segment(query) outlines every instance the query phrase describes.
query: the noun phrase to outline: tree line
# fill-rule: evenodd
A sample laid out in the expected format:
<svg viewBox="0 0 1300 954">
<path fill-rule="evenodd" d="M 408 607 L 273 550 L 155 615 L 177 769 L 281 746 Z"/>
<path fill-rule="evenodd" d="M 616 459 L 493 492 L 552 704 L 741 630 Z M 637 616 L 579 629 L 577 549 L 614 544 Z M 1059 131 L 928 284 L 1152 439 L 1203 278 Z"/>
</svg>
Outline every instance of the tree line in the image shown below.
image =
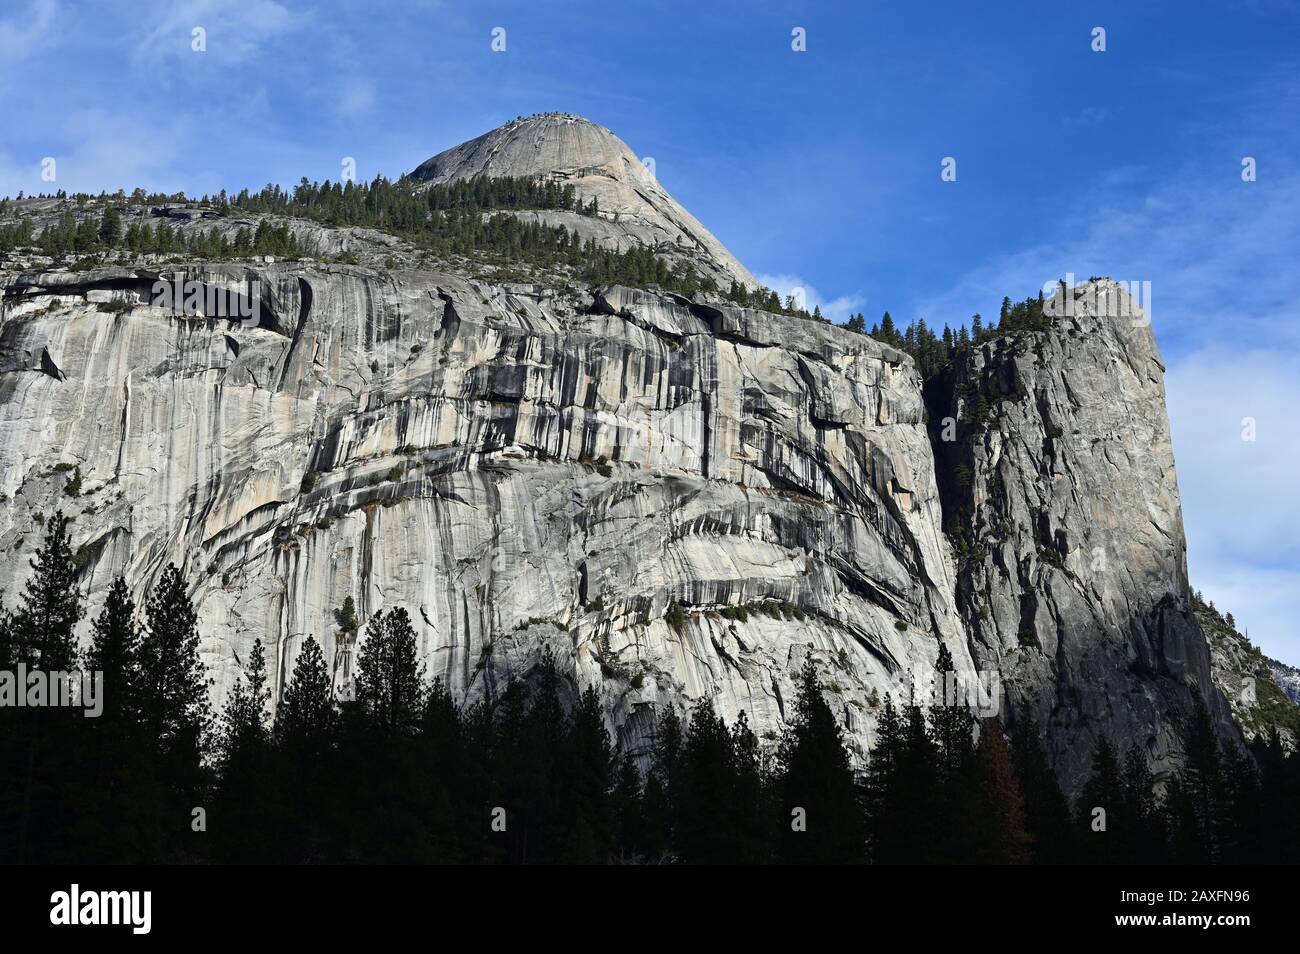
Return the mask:
<svg viewBox="0 0 1300 954">
<path fill-rule="evenodd" d="M 622 251 L 603 248 L 591 238 L 583 243 L 576 228 L 527 221 L 500 210 L 561 210 L 589 216 L 601 215 L 598 199 L 580 200 L 573 186 L 538 177 L 482 177 L 420 187 L 406 175 L 395 182 L 381 176 L 370 182 L 315 183 L 304 178 L 290 191 L 273 183 L 256 192 L 244 189 L 232 197 L 223 192 L 197 200 L 199 206 L 218 218 L 242 214 L 293 217 L 328 227 L 366 227 L 397 235 L 428 254 L 482 259 L 486 255 L 500 264 L 526 264 L 546 270 L 562 270 L 585 282 L 643 287 L 652 285 L 690 297 L 702 290 L 743 306 L 807 318 L 822 319 L 769 289 L 751 288 L 734 281 L 724 290 L 685 259 L 688 248 L 671 264 L 657 249 L 637 245 Z M 0 228 L 0 252 L 33 245 L 52 257 L 120 250 L 144 254 L 187 254 L 198 258 L 224 260 L 259 255 L 296 258 L 308 253 L 289 225 L 263 221 L 254 229 L 244 226 L 232 234 L 217 227 L 184 229 L 170 225 L 133 222 L 124 228 L 122 210 L 154 203 L 190 202 L 182 195 L 149 195 L 138 189 L 130 195 L 101 196 L 102 214 L 76 216 L 70 208 L 36 236 L 29 218 Z M 92 197 L 79 195 L 74 198 L 83 207 Z"/>
<path fill-rule="evenodd" d="M 969 326 L 961 325 L 955 331 L 946 323 L 941 333 L 936 333 L 922 317 L 910 323 L 900 332 L 890 313 L 885 311 L 881 320 L 868 328 L 861 312 L 851 316 L 845 324 L 849 330 L 865 334 L 905 352 L 913 358 L 924 380 L 929 380 L 945 368 L 955 357 L 1000 335 L 1021 331 L 1042 331 L 1051 328 L 1051 320 L 1045 309 L 1045 298 L 1041 291 L 1036 295 L 1014 303 L 1010 297 L 1004 297 L 997 320 L 986 324 L 984 318 L 978 313 L 972 316 Z"/>
<path fill-rule="evenodd" d="M 0 669 L 81 667 L 104 673 L 103 713 L 92 720 L 76 709 L 0 707 L 0 861 L 35 863 L 138 862 L 286 863 L 445 862 L 485 863 L 1063 863 L 1295 861 L 1300 858 L 1296 811 L 1300 765 L 1275 736 L 1248 753 L 1222 749 L 1202 709 L 1186 729 L 1188 761 L 1159 797 L 1143 752 L 1119 756 L 1104 738 L 1098 743 L 1090 778 L 1075 806 L 1063 796 L 1032 721 L 1019 719 L 1009 741 L 995 719 L 979 724 L 965 707 L 884 704 L 865 770 L 855 767 L 812 662 L 804 663 L 782 735 L 760 741 L 742 712 L 730 726 L 704 699 L 682 720 L 670 707 L 659 713 L 647 752 L 616 751 L 595 689 L 580 692 L 547 649 L 535 670 L 491 699 L 465 707 L 424 671 L 412 622 L 403 608 L 380 611 L 369 620 L 357 656 L 354 693 L 340 699 L 319 642 L 307 637 L 298 652 L 273 718 L 265 649 L 256 642 L 219 713 L 208 706 L 209 676 L 199 655 L 198 621 L 181 571 L 168 566 L 139 614 L 124 579 L 115 580 L 83 650 L 73 633 L 85 610 L 63 516 L 53 516 L 18 604 L 0 611 Z M 344 637 L 358 624 L 347 600 L 335 616 Z M 952 672 L 952 657 L 941 647 L 937 670 Z"/>
</svg>

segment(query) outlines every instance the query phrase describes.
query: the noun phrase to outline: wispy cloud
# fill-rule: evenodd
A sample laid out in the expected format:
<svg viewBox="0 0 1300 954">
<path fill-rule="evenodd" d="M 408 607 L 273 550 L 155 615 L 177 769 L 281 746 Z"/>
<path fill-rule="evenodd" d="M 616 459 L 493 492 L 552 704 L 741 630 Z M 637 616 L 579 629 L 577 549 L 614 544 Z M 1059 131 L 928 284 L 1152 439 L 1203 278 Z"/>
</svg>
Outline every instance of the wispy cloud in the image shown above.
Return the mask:
<svg viewBox="0 0 1300 954">
<path fill-rule="evenodd" d="M 1267 652 L 1284 660 L 1300 661 L 1300 538 L 1300 497 L 1294 490 L 1300 446 L 1300 272 L 1293 263 L 1300 244 L 1300 176 L 1291 157 L 1299 140 L 1291 123 L 1276 121 L 1300 107 L 1296 84 L 1289 80 L 1264 84 L 1243 98 L 1242 110 L 1252 115 L 1253 142 L 1238 151 L 1258 159 L 1258 181 L 1243 182 L 1239 162 L 1228 147 L 1171 170 L 1128 165 L 1101 176 L 1096 191 L 1064 205 L 1057 219 L 1033 223 L 1040 242 L 996 256 L 921 302 L 916 311 L 942 318 L 989 310 L 1004 294 L 1025 295 L 1070 272 L 1080 281 L 1094 274 L 1151 282 L 1153 325 L 1168 367 L 1167 392 L 1189 549 L 1191 583 L 1235 615 Z M 1244 418 L 1256 421 L 1256 441 L 1242 441 Z M 1240 139 L 1234 130 L 1219 128 L 1213 136 L 1230 143 Z"/>
<path fill-rule="evenodd" d="M 255 53 L 269 40 L 291 28 L 294 20 L 286 8 L 273 0 L 184 0 L 179 3 L 156 3 L 157 14 L 150 18 L 156 26 L 138 42 L 135 53 L 138 62 L 162 63 L 174 57 L 194 55 L 193 32 L 198 27 L 204 31 L 205 55 L 229 61 L 242 61 Z"/>
<path fill-rule="evenodd" d="M 853 314 L 866 307 L 866 296 L 860 293 L 847 294 L 828 298 L 815 287 L 798 276 L 789 274 L 761 274 L 756 276 L 760 282 L 778 293 L 784 301 L 791 294 L 801 295 L 806 303 L 805 308 L 810 312 L 819 306 L 824 317 L 836 322 L 843 323 Z"/>
<path fill-rule="evenodd" d="M 56 35 L 54 28 L 59 11 L 59 0 L 32 0 L 26 4 L 15 8 L 12 13 L 0 20 L 0 88 L 6 86 L 11 72 L 24 61 L 44 48 Z"/>
<path fill-rule="evenodd" d="M 1300 616 L 1300 496 L 1294 489 L 1300 466 L 1300 360 L 1292 353 L 1249 347 L 1235 349 L 1219 346 L 1198 351 L 1170 364 L 1166 384 L 1189 548 L 1189 572 L 1193 584 L 1250 629 L 1250 634 L 1270 655 L 1300 663 L 1300 647 L 1295 622 Z"/>
</svg>

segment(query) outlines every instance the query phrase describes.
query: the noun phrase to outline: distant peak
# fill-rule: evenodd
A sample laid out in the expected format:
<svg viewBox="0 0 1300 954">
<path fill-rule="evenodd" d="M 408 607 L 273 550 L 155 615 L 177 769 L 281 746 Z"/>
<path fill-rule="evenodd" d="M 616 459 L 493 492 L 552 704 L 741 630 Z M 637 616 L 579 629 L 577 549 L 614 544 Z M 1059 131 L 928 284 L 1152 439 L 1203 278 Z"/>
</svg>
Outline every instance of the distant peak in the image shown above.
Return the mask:
<svg viewBox="0 0 1300 954">
<path fill-rule="evenodd" d="M 663 188 L 652 170 L 653 160 L 640 158 L 625 142 L 607 128 L 573 113 L 554 111 L 518 118 L 428 159 L 411 173 L 413 181 L 435 185 L 481 177 L 543 178 L 573 187 L 576 197 L 585 204 L 595 200 L 600 217 L 564 223 L 601 246 L 622 251 L 634 245 L 654 249 L 661 257 L 694 264 L 724 288 L 733 280 L 755 289 L 759 283 L 714 236 Z"/>
</svg>

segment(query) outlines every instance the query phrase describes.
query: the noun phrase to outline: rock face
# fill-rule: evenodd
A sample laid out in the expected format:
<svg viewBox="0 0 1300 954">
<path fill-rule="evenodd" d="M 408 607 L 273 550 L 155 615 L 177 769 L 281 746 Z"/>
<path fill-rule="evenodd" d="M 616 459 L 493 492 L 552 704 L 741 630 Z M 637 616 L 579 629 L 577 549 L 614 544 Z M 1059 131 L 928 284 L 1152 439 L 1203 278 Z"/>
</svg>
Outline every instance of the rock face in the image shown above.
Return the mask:
<svg viewBox="0 0 1300 954">
<path fill-rule="evenodd" d="M 917 374 L 906 355 L 828 325 L 615 287 L 569 297 L 547 288 L 484 286 L 449 275 L 284 264 L 250 269 L 192 267 L 187 276 L 212 285 L 260 282 L 265 315 L 257 329 L 216 318 L 179 318 L 145 303 L 115 315 L 92 302 L 146 298 L 152 276 L 126 271 L 10 277 L 0 349 L 0 488 L 11 498 L 0 519 L 0 582 L 13 593 L 27 566 L 17 538 L 39 539 L 33 512 L 76 507 L 75 543 L 85 546 L 84 582 L 95 598 L 122 572 L 143 590 L 171 560 L 189 572 L 219 696 L 233 683 L 255 637 L 263 639 L 281 688 L 304 636 L 316 636 L 345 679 L 349 647 L 338 644 L 330 612 L 351 595 L 363 620 L 378 609 L 405 605 L 417 623 L 428 668 L 468 700 L 493 693 L 532 666 L 548 642 L 583 685 L 598 685 L 624 741 L 635 743 L 648 725 L 648 706 L 710 697 L 729 719 L 744 709 L 759 733 L 779 730 L 804 653 L 815 654 L 859 750 L 873 721 L 870 694 L 900 670 L 933 662 L 940 637 L 969 666 L 957 617 Z M 85 489 L 69 499 L 58 466 L 78 465 Z"/>
<path fill-rule="evenodd" d="M 576 231 L 584 242 L 592 238 L 601 246 L 622 251 L 633 245 L 655 248 L 668 260 L 689 262 L 725 289 L 733 281 L 755 288 L 759 283 L 729 251 L 661 186 L 646 164 L 609 130 L 576 115 L 549 113 L 517 120 L 433 157 L 412 172 L 415 181 L 436 184 L 479 176 L 546 177 L 573 187 L 583 202 L 598 201 L 599 218 L 559 211 L 514 213 Z"/>
<path fill-rule="evenodd" d="M 1146 318 L 1120 287 L 1104 280 L 1058 294 L 1053 305 L 1059 315 L 1049 331 L 1015 333 L 991 340 L 956 362 L 930 389 L 931 414 L 947 519 L 957 544 L 958 598 L 977 665 L 1001 670 L 1012 713 L 1029 713 L 1047 732 L 1050 754 L 1069 789 L 1081 786 L 1098 736 L 1108 735 L 1122 753 L 1135 744 L 1145 750 L 1157 774 L 1175 766 L 1181 753 L 1180 727 L 1200 698 L 1229 739 L 1236 737 L 1228 708 L 1212 681 L 1206 643 L 1193 613 L 1186 571 L 1186 549 L 1163 387 L 1163 368 Z M 1065 296 L 1077 296 L 1065 315 Z"/>
<path fill-rule="evenodd" d="M 1213 677 L 1229 704 L 1234 719 L 1246 739 L 1267 738 L 1276 730 L 1285 746 L 1293 750 L 1300 732 L 1300 671 L 1268 658 L 1242 634 L 1214 607 L 1194 598 L 1195 615 L 1209 645 Z"/>
<path fill-rule="evenodd" d="M 882 696 L 949 647 L 958 669 L 1000 672 L 1004 721 L 1035 717 L 1068 789 L 1077 791 L 1097 737 L 1144 747 L 1158 772 L 1177 765 L 1182 727 L 1200 698 L 1230 738 L 1234 733 L 1191 602 L 1159 357 L 1146 324 L 1109 319 L 1083 305 L 1048 331 L 1009 335 L 981 345 L 925 388 L 909 356 L 874 340 L 824 323 L 632 288 L 508 284 L 420 266 L 421 257 L 391 235 L 293 224 L 318 254 L 345 250 L 361 264 L 136 262 L 70 271 L 23 252 L 0 269 L 0 588 L 12 595 L 26 576 L 42 513 L 67 510 L 93 612 L 114 577 L 124 573 L 140 599 L 169 561 L 187 570 L 219 702 L 260 637 L 278 695 L 306 636 L 319 639 L 345 691 L 354 647 L 332 616 L 350 595 L 361 618 L 404 605 L 417 625 L 427 667 L 465 701 L 494 696 L 552 647 L 574 690 L 597 686 L 621 745 L 643 747 L 657 707 L 708 698 L 729 722 L 744 711 L 761 738 L 782 730 L 802 660 L 812 653 L 857 757 L 870 745 Z M 415 174 L 426 183 L 477 175 L 551 175 L 599 202 L 602 218 L 570 215 L 604 245 L 648 244 L 729 282 L 754 279 L 662 189 L 617 137 L 584 119 L 554 114 L 513 123 L 429 160 Z M 154 280 L 177 271 L 204 288 L 226 289 L 259 306 L 257 322 L 176 314 L 155 304 Z M 186 208 L 147 213 L 185 221 Z"/>
</svg>

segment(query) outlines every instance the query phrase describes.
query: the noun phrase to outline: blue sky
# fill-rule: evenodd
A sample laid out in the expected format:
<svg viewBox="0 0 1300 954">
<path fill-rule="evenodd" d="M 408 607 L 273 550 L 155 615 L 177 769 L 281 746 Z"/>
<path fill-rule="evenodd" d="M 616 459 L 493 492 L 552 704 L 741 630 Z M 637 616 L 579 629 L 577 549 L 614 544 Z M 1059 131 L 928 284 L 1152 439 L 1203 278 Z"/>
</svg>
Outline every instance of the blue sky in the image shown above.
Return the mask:
<svg viewBox="0 0 1300 954">
<path fill-rule="evenodd" d="M 654 156 L 659 180 L 756 273 L 781 290 L 799 284 L 834 317 L 853 311 L 956 324 L 1068 272 L 1152 282 L 1154 326 L 1165 360 L 1193 584 L 1235 615 L 1267 652 L 1300 664 L 1300 493 L 1297 489 L 1300 391 L 1300 2 L 887 3 L 867 2 L 474 2 L 370 0 L 309 4 L 291 0 L 5 0 L 0 18 L 0 194 L 42 190 L 40 159 L 57 158 L 59 186 L 73 191 L 142 187 L 195 193 L 338 176 L 343 156 L 356 158 L 359 176 L 396 175 L 445 148 L 520 115 L 555 109 L 580 113 L 615 130 L 640 156 Z M 957 182 L 940 181 L 940 161 L 957 159 Z M 506 29 L 506 52 L 490 50 L 492 28 Z M 1257 182 L 1240 179 L 1245 156 L 1257 160 Z M 206 29 L 206 53 L 191 50 L 192 28 Z M 806 52 L 790 49 L 794 27 L 806 29 Z M 1106 29 L 1106 52 L 1092 51 L 1093 27 Z M 1244 417 L 1256 419 L 1256 441 L 1240 440 Z"/>
</svg>

